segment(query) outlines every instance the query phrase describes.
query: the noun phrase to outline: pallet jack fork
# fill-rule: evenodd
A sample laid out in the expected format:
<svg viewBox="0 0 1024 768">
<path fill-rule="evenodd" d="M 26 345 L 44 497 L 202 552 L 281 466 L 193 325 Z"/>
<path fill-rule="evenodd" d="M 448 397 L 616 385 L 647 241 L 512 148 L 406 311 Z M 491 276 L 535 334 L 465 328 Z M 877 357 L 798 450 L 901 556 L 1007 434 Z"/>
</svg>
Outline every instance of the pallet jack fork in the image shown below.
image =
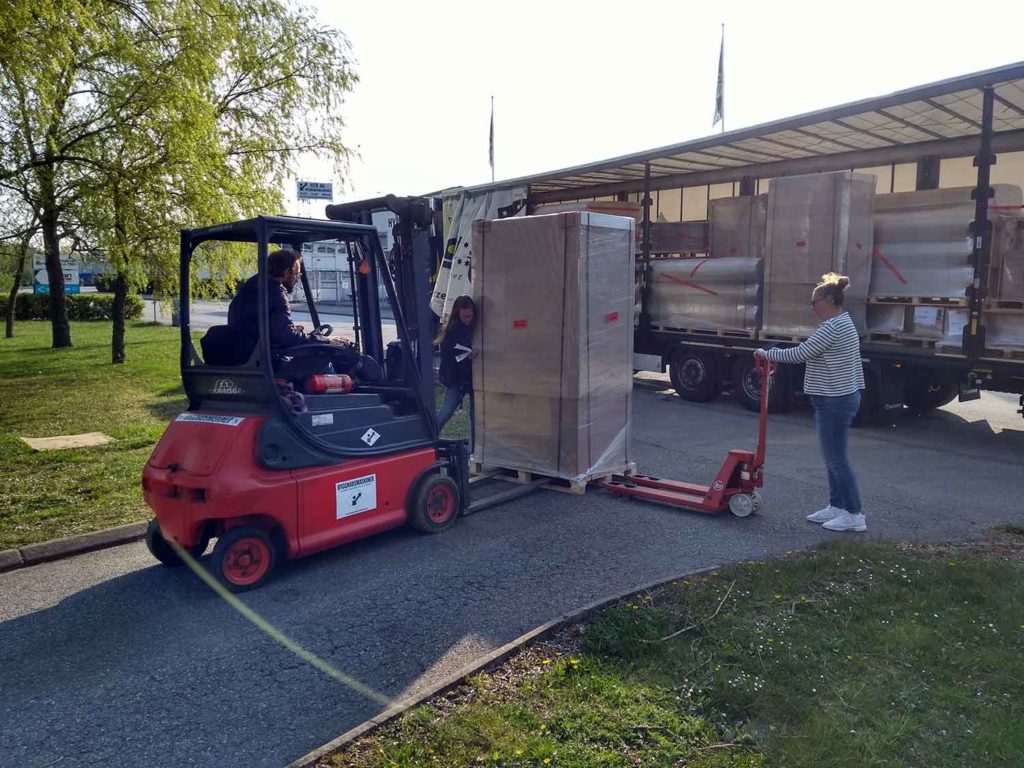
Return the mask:
<svg viewBox="0 0 1024 768">
<path fill-rule="evenodd" d="M 763 486 L 763 469 L 764 465 L 767 421 L 767 405 L 771 375 L 776 369 L 776 363 L 758 358 L 755 362 L 755 371 L 761 375 L 762 383 L 760 403 L 758 442 L 755 452 L 731 449 L 710 487 L 638 474 L 617 475 L 601 483 L 602 487 L 613 495 L 650 501 L 708 514 L 721 513 L 727 508 L 737 517 L 746 517 L 758 511 L 763 503 L 758 489 Z"/>
</svg>

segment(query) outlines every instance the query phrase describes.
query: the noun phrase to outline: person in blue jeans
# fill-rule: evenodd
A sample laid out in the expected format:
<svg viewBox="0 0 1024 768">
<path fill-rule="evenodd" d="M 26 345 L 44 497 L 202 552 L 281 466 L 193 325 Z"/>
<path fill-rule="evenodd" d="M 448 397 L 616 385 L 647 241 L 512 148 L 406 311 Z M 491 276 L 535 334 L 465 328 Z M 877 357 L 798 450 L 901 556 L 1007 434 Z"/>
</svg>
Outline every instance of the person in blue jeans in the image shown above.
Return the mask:
<svg viewBox="0 0 1024 768">
<path fill-rule="evenodd" d="M 823 528 L 833 531 L 866 531 L 866 526 L 856 476 L 850 462 L 848 450 L 848 431 L 859 409 L 861 397 L 865 384 L 860 352 L 859 334 L 850 316 L 844 308 L 844 292 L 850 283 L 848 277 L 830 273 L 823 276 L 811 295 L 812 310 L 821 323 L 809 338 L 796 347 L 785 349 L 757 349 L 754 356 L 782 363 L 805 363 L 804 393 L 809 396 L 814 409 L 819 441 L 829 483 L 829 505 L 807 516 L 806 520 L 823 524 Z"/>
<path fill-rule="evenodd" d="M 440 356 L 439 379 L 445 390 L 444 400 L 437 416 L 439 431 L 443 429 L 468 394 L 470 399 L 470 425 L 471 429 L 470 448 L 472 452 L 475 442 L 475 430 L 472 361 L 476 354 L 472 345 L 477 316 L 476 305 L 471 297 L 463 294 L 455 300 L 447 322 L 436 341 L 440 346 Z"/>
</svg>

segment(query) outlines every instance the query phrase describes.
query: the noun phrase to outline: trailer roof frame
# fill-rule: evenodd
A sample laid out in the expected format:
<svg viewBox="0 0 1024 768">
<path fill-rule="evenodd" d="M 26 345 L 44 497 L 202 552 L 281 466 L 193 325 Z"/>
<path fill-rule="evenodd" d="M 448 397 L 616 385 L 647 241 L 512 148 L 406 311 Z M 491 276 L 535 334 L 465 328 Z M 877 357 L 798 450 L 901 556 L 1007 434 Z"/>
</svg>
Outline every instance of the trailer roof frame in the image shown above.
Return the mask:
<svg viewBox="0 0 1024 768">
<path fill-rule="evenodd" d="M 729 132 L 582 165 L 477 186 L 464 190 L 473 193 L 527 186 L 529 202 L 537 204 L 738 181 L 746 177 L 767 178 L 913 162 L 923 157 L 962 157 L 977 154 L 980 141 L 984 88 L 994 88 L 992 151 L 1001 152 L 1024 150 L 1024 61 L 1008 65 Z M 764 162 L 743 162 L 742 155 L 775 158 Z"/>
</svg>

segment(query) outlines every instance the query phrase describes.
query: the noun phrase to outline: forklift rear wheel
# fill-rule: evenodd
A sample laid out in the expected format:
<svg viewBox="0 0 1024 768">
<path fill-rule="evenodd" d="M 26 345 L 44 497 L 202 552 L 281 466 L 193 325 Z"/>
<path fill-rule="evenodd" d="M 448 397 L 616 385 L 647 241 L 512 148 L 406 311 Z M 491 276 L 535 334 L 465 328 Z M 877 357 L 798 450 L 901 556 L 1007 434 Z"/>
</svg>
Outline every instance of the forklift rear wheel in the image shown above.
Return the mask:
<svg viewBox="0 0 1024 768">
<path fill-rule="evenodd" d="M 237 592 L 255 588 L 263 584 L 273 569 L 277 556 L 276 546 L 270 536 L 258 528 L 243 526 L 231 529 L 219 538 L 212 554 L 210 565 L 215 577 L 231 591 Z"/>
<path fill-rule="evenodd" d="M 736 494 L 730 497 L 729 502 L 729 508 L 732 514 L 738 517 L 746 517 L 759 511 L 762 504 L 762 499 L 760 494 L 756 490 L 750 494 L 742 493 Z"/>
<path fill-rule="evenodd" d="M 166 540 L 163 536 L 158 521 L 154 518 L 148 525 L 145 536 L 145 541 L 150 552 L 159 562 L 168 567 L 179 567 L 185 563 L 176 551 Z M 204 539 L 200 544 L 187 550 L 192 557 L 197 560 L 203 555 L 210 539 Z"/>
<path fill-rule="evenodd" d="M 459 488 L 449 476 L 434 474 L 421 479 L 414 496 L 409 516 L 409 523 L 413 528 L 428 533 L 438 533 L 450 527 L 456 520 L 460 509 Z"/>
</svg>

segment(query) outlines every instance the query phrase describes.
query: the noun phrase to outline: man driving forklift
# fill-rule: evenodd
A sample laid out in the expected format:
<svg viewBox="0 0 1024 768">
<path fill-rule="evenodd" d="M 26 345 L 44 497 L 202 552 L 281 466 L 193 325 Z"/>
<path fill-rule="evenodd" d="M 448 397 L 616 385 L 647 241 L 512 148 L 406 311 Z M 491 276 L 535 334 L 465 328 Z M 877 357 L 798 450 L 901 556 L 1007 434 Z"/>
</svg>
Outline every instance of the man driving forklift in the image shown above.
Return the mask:
<svg viewBox="0 0 1024 768">
<path fill-rule="evenodd" d="M 380 368 L 372 358 L 361 356 L 356 348 L 346 339 L 314 332 L 307 333 L 304 327 L 292 321 L 289 296 L 301 276 L 302 268 L 301 254 L 289 248 L 283 248 L 268 255 L 269 276 L 267 301 L 269 337 L 275 372 L 284 378 L 303 378 L 308 375 L 324 373 L 342 373 L 352 375 L 364 381 L 374 381 L 380 378 Z M 233 335 L 251 340 L 254 346 L 258 333 L 259 298 L 258 293 L 258 275 L 253 275 L 241 286 L 229 305 L 228 326 Z M 314 356 L 294 357 L 288 353 L 293 348 L 311 343 L 333 344 L 334 348 L 330 356 Z"/>
</svg>

